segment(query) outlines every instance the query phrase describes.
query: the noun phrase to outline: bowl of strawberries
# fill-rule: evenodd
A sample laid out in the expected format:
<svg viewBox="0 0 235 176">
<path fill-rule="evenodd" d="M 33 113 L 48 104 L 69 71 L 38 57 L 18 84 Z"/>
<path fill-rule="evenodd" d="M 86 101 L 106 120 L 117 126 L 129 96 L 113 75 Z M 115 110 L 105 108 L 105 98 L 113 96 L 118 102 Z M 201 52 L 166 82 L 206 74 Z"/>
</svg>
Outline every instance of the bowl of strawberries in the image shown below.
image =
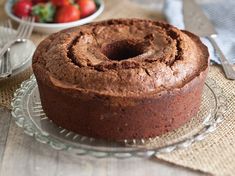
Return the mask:
<svg viewBox="0 0 235 176">
<path fill-rule="evenodd" d="M 82 25 L 92 21 L 101 14 L 104 9 L 104 4 L 103 0 L 8 0 L 5 5 L 5 10 L 8 16 L 13 20 L 20 23 L 24 17 L 28 17 L 30 16 L 35 18 L 34 26 L 34 30 L 39 32 L 46 33 L 51 33 L 59 31 L 66 28 Z"/>
</svg>

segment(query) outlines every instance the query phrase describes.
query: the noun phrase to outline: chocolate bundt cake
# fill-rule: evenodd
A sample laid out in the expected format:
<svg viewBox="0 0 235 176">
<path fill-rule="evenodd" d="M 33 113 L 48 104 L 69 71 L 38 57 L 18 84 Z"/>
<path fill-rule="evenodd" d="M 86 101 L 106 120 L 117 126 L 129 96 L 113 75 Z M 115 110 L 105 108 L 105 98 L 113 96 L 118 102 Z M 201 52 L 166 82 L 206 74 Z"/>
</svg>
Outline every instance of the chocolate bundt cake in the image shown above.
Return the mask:
<svg viewBox="0 0 235 176">
<path fill-rule="evenodd" d="M 180 30 L 168 24 L 156 21 L 136 19 L 115 19 L 113 20 L 103 21 L 64 30 L 51 35 L 39 44 L 33 57 L 33 70 L 36 77 L 43 109 L 48 117 L 55 123 L 67 129 L 86 136 L 111 140 L 136 139 L 153 137 L 175 129 L 187 122 L 199 109 L 202 91 L 207 73 L 209 56 L 208 51 L 197 36 L 189 32 Z"/>
</svg>

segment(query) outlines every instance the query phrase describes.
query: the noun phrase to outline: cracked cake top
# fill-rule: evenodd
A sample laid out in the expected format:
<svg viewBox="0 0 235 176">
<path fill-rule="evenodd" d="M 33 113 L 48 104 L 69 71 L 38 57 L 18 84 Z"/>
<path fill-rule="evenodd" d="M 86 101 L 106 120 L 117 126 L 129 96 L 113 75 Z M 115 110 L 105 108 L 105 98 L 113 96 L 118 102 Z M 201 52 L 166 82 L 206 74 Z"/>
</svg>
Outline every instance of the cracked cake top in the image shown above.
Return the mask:
<svg viewBox="0 0 235 176">
<path fill-rule="evenodd" d="M 186 31 L 182 31 L 168 24 L 161 22 L 148 20 L 130 19 L 116 19 L 92 23 L 86 25 L 68 29 L 62 31 L 51 35 L 42 42 L 41 42 L 36 51 L 33 58 L 33 69 L 44 75 L 47 82 L 55 86 L 67 89 L 76 89 L 81 91 L 118 96 L 136 96 L 157 94 L 165 90 L 169 90 L 183 87 L 194 78 L 207 69 L 209 55 L 207 49 L 196 36 Z"/>
</svg>

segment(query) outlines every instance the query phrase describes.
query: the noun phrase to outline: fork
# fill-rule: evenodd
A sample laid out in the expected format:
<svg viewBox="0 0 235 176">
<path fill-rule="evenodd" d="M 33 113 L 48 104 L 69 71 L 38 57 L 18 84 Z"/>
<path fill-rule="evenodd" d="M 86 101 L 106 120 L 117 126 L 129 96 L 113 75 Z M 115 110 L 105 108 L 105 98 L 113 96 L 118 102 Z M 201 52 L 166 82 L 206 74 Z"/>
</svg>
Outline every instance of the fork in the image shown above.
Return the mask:
<svg viewBox="0 0 235 176">
<path fill-rule="evenodd" d="M 0 57 L 0 78 L 3 78 L 11 75 L 12 71 L 11 67 L 12 69 L 10 58 L 10 49 L 9 47 L 7 51 L 1 59 Z M 3 22 L 0 26 L 2 26 L 2 29 L 4 36 L 0 35 L 0 47 L 1 47 L 8 41 L 12 38 L 14 34 L 12 29 L 12 25 L 10 20 L 6 20 L 8 21 Z"/>
<path fill-rule="evenodd" d="M 26 42 L 27 40 L 31 35 L 33 29 L 32 22 L 34 22 L 34 18 L 23 18 L 24 22 L 20 24 L 17 30 L 16 34 L 12 35 L 12 28 L 11 23 L 8 24 L 10 24 L 8 28 L 6 28 L 9 35 L 6 35 L 8 40 L 7 41 L 7 42 L 1 50 L 3 53 L 4 58 L 0 54 L 0 59 L 2 57 L 2 61 L 0 65 L 0 79 L 2 78 L 9 77 L 12 73 L 12 67 L 10 59 L 10 48 L 13 44 L 18 43 Z M 11 33 L 8 32 L 10 31 Z M 27 22 L 29 23 L 26 23 Z"/>
<path fill-rule="evenodd" d="M 22 18 L 23 20 L 20 24 L 17 30 L 17 32 L 15 36 L 9 41 L 5 44 L 3 48 L 0 49 L 0 56 L 1 58 L 8 49 L 10 47 L 15 43 L 25 41 L 30 37 L 32 33 L 33 27 L 32 23 L 34 22 L 34 18 L 30 17 L 25 17 L 27 18 Z"/>
<path fill-rule="evenodd" d="M 12 73 L 12 68 L 10 58 L 10 49 L 9 47 L 7 51 L 5 55 L 4 53 L 4 58 L 1 64 L 0 69 L 0 79 L 2 78 L 9 77 Z"/>
</svg>

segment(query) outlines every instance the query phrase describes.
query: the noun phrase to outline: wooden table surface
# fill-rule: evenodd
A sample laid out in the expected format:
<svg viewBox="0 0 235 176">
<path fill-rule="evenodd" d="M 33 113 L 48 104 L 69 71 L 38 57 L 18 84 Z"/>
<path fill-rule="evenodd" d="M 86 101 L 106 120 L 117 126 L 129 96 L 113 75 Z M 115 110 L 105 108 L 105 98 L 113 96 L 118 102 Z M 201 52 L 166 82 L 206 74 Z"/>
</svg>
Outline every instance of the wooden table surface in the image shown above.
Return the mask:
<svg viewBox="0 0 235 176">
<path fill-rule="evenodd" d="M 206 175 L 198 171 L 195 171 L 168 163 L 164 161 L 161 161 L 155 158 L 141 158 L 119 159 L 111 158 L 99 159 L 89 156 L 76 156 L 68 152 L 62 151 L 57 151 L 46 145 L 38 142 L 32 137 L 25 134 L 21 128 L 17 127 L 11 117 L 10 110 L 0 107 L 0 176 L 76 176 L 74 175 L 84 176 L 123 175 L 139 176 L 140 175 L 149 175 L 168 176 L 172 175 L 176 176 L 180 175 L 185 176 Z M 106 19 L 112 17 L 140 17 L 156 19 L 163 19 L 160 10 L 162 6 L 162 0 L 157 0 L 137 1 L 127 8 L 127 4 L 122 4 L 128 1 L 110 0 L 106 0 L 106 7 L 104 12 L 99 19 Z M 34 33 L 32 39 L 36 44 L 43 39 L 46 35 Z M 0 1 L 1 5 L 0 18 L 2 20 L 6 18 L 3 9 L 3 1 Z M 147 3 L 151 7 L 147 7 Z M 136 3 L 142 3 L 141 5 Z"/>
</svg>

